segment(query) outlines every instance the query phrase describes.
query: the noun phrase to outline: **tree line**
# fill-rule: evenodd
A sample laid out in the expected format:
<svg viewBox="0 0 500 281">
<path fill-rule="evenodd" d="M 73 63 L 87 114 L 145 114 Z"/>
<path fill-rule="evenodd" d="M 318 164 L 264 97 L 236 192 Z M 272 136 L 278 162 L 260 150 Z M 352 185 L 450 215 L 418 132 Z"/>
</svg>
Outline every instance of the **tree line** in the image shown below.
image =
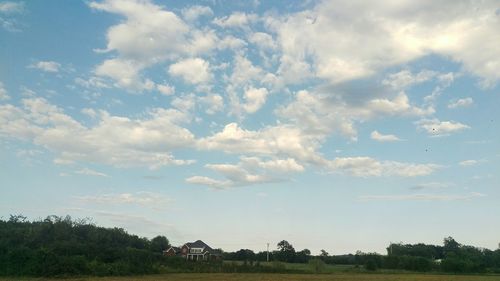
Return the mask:
<svg viewBox="0 0 500 281">
<path fill-rule="evenodd" d="M 256 253 L 248 249 L 223 253 L 224 259 L 231 261 L 244 261 L 240 263 L 222 262 L 190 262 L 178 257 L 166 257 L 161 253 L 171 245 L 165 235 L 149 239 L 130 234 L 120 228 L 110 228 L 100 227 L 85 219 L 74 220 L 68 216 L 64 217 L 50 216 L 44 219 L 30 221 L 21 215 L 12 215 L 8 220 L 0 219 L 0 276 L 28 276 L 127 275 L 176 272 L 291 272 L 282 263 L 307 263 L 318 273 L 327 264 L 343 264 L 367 270 L 389 269 L 419 271 L 425 272 L 430 271 L 461 273 L 485 273 L 489 272 L 500 273 L 500 249 L 492 250 L 460 244 L 451 237 L 445 238 L 442 245 L 392 243 L 388 246 L 386 255 L 358 252 L 346 255 L 331 255 L 323 249 L 319 255 L 312 255 L 310 250 L 306 249 L 298 251 L 286 240 L 281 240 L 269 254 L 269 260 L 273 262 L 273 266 L 265 265 L 268 253 L 263 251 Z"/>
<path fill-rule="evenodd" d="M 270 252 L 270 260 L 293 263 L 306 263 L 312 260 L 320 260 L 326 264 L 333 264 L 352 265 L 358 267 L 363 267 L 368 270 L 373 271 L 379 269 L 390 269 L 416 271 L 426 272 L 431 271 L 436 271 L 454 273 L 500 273 L 500 249 L 493 250 L 460 244 L 451 237 L 448 237 L 443 240 L 443 246 L 425 244 L 421 243 L 415 244 L 391 243 L 387 248 L 387 255 L 383 255 L 376 253 L 366 253 L 359 251 L 355 254 L 339 255 L 331 255 L 323 249 L 318 256 L 312 256 L 310 251 L 306 249 L 297 252 L 289 242 L 284 240 L 277 244 L 277 250 Z M 225 258 L 230 260 L 251 261 L 265 261 L 267 252 L 261 252 L 255 253 L 251 250 L 247 249 L 242 249 L 235 252 L 225 253 Z"/>
<path fill-rule="evenodd" d="M 162 259 L 161 251 L 170 245 L 167 238 L 163 236 L 158 236 L 150 240 L 129 234 L 121 228 L 109 228 L 99 227 L 93 224 L 88 220 L 72 220 L 70 216 L 62 217 L 52 216 L 36 221 L 28 221 L 24 216 L 16 215 L 7 220 L 0 220 L 0 275 L 9 276 L 17 275 L 38 276 L 73 275 L 120 275 L 153 273 L 157 271 L 156 267 Z"/>
</svg>

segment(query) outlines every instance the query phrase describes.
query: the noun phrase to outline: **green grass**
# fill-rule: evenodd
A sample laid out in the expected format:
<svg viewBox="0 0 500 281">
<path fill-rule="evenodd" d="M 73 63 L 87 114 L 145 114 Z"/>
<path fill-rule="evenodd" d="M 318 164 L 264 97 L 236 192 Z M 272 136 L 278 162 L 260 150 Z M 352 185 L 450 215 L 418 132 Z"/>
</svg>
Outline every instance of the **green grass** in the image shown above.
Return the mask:
<svg viewBox="0 0 500 281">
<path fill-rule="evenodd" d="M 347 272 L 351 271 L 356 270 L 354 266 L 352 265 L 334 265 L 326 264 L 323 273 L 332 273 Z M 280 262 L 281 265 L 286 269 L 303 271 L 313 273 L 311 268 L 309 264 L 303 263 L 288 263 Z M 260 262 L 260 265 L 263 266 L 273 267 L 276 266 L 275 262 Z M 241 261 L 223 261 L 226 263 L 235 263 L 239 265 L 243 264 L 243 262 Z"/>
<path fill-rule="evenodd" d="M 462 275 L 441 275 L 419 274 L 373 274 L 351 273 L 323 274 L 318 275 L 304 274 L 229 274 L 204 273 L 206 274 L 174 274 L 152 275 L 132 277 L 105 277 L 99 278 L 95 277 L 62 279 L 62 278 L 53 279 L 33 278 L 35 279 L 25 278 L 0 278 L 0 281 L 14 280 L 35 281 L 129 281 L 284 281 L 288 280 L 295 281 L 493 281 L 500 280 L 500 276 Z"/>
</svg>

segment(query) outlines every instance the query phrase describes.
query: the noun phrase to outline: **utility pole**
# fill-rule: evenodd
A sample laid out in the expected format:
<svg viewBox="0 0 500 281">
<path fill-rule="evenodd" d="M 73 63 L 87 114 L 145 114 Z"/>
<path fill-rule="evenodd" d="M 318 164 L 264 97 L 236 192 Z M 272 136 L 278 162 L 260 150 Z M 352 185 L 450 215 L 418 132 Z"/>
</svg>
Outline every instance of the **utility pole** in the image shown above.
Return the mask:
<svg viewBox="0 0 500 281">
<path fill-rule="evenodd" d="M 267 243 L 267 262 L 269 262 L 269 243 Z"/>
</svg>

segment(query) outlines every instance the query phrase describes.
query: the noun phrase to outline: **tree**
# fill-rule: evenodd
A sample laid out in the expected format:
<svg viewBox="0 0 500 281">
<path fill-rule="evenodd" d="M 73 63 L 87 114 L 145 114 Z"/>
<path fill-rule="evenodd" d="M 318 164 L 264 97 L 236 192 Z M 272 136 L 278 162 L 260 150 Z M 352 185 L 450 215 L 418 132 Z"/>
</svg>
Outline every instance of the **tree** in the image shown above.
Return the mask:
<svg viewBox="0 0 500 281">
<path fill-rule="evenodd" d="M 167 249 L 170 245 L 168 239 L 164 236 L 155 236 L 151 241 L 150 250 L 154 252 L 158 252 L 160 253 Z"/>
<path fill-rule="evenodd" d="M 303 250 L 296 253 L 296 255 L 295 262 L 302 263 L 304 263 L 308 262 L 309 259 L 311 254 L 310 250 L 306 249 Z"/>
<path fill-rule="evenodd" d="M 447 256 L 451 253 L 456 253 L 459 251 L 460 245 L 459 243 L 455 241 L 452 237 L 446 237 L 448 238 L 444 238 L 444 245 L 443 250 L 445 255 Z"/>
<path fill-rule="evenodd" d="M 287 241 L 285 240 L 281 240 L 277 245 L 279 252 L 278 250 L 277 256 L 278 260 L 288 262 L 293 262 L 295 259 L 295 250 L 291 244 Z"/>
<path fill-rule="evenodd" d="M 287 241 L 285 240 L 281 240 L 277 245 L 279 251 L 282 252 L 295 252 L 295 250 L 291 244 Z"/>
<path fill-rule="evenodd" d="M 323 249 L 321 249 L 320 257 L 328 257 L 329 255 L 329 253 Z"/>
</svg>

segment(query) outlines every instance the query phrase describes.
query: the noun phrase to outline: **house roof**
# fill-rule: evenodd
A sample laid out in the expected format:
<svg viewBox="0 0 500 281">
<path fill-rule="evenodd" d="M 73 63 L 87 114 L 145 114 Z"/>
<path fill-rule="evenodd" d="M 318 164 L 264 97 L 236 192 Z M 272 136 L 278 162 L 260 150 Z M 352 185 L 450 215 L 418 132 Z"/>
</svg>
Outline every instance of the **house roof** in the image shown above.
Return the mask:
<svg viewBox="0 0 500 281">
<path fill-rule="evenodd" d="M 200 240 L 198 240 L 194 242 L 189 242 L 184 245 L 188 246 L 190 248 L 207 248 L 211 249 L 207 244 Z"/>
<path fill-rule="evenodd" d="M 177 253 L 181 251 L 180 247 L 176 247 L 172 246 L 168 248 L 169 249 L 163 250 L 166 252 L 170 250 L 170 249 L 174 250 L 175 253 Z"/>
<path fill-rule="evenodd" d="M 213 255 L 219 255 L 221 254 L 220 251 L 212 249 L 212 248 L 202 241 L 200 240 L 198 240 L 194 242 L 189 242 L 185 244 L 187 247 L 192 248 L 202 248 L 204 252 L 207 252 Z"/>
</svg>

